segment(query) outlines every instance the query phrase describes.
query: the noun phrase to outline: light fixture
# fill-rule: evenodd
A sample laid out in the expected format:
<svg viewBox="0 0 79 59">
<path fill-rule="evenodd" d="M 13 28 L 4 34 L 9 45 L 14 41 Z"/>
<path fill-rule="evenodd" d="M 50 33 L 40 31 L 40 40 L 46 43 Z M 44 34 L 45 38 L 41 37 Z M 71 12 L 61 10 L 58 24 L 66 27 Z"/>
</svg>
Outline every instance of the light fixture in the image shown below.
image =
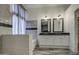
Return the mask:
<svg viewBox="0 0 79 59">
<path fill-rule="evenodd" d="M 58 17 L 62 16 L 60 15 L 59 13 Z"/>
<path fill-rule="evenodd" d="M 47 19 L 47 16 L 45 16 L 45 19 Z"/>
<path fill-rule="evenodd" d="M 44 19 L 46 22 L 48 18 L 46 15 Z"/>
<path fill-rule="evenodd" d="M 57 19 L 61 18 L 61 14 L 60 13 L 57 17 Z"/>
<path fill-rule="evenodd" d="M 48 21 L 48 19 L 52 19 L 50 17 L 46 16 L 44 18 L 45 21 Z"/>
<path fill-rule="evenodd" d="M 57 18 L 58 23 L 60 24 L 60 22 L 61 14 L 59 14 Z"/>
</svg>

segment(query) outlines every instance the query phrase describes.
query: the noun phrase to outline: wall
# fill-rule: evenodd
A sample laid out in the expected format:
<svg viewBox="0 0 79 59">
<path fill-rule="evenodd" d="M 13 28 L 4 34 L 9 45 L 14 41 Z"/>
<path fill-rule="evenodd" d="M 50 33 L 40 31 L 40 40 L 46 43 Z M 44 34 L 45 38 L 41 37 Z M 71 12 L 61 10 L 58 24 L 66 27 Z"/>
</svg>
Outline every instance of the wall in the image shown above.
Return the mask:
<svg viewBox="0 0 79 59">
<path fill-rule="evenodd" d="M 74 12 L 78 7 L 79 9 L 79 5 L 75 4 L 77 5 L 72 5 L 66 10 L 65 14 L 65 18 L 67 21 L 68 26 L 68 30 L 70 33 L 70 47 L 71 51 L 76 52 L 78 52 L 77 47 L 77 45 L 78 41 L 76 35 L 77 37 L 77 34 L 76 29 L 77 31 L 75 24 L 76 26 L 75 21 L 75 16 Z"/>
<path fill-rule="evenodd" d="M 10 10 L 9 12 L 10 9 L 8 4 L 0 4 L 0 18 L 7 19 L 9 20 L 10 18 Z"/>
<path fill-rule="evenodd" d="M 48 16 L 50 19 L 51 17 L 51 25 L 53 21 L 52 22 L 53 18 L 54 18 L 58 16 L 59 14 L 63 15 L 60 17 L 66 18 L 64 17 L 65 13 L 64 15 L 66 8 L 67 10 L 68 5 L 67 7 L 63 6 L 55 6 L 51 7 L 44 7 L 32 8 L 27 8 L 28 17 L 27 20 L 38 20 L 38 23 L 40 23 L 41 18 L 45 18 L 43 17 Z M 68 29 L 66 29 L 67 27 L 67 25 L 64 25 L 64 29 L 65 27 L 64 31 L 67 32 L 68 32 Z M 53 32 L 53 28 L 51 26 L 51 32 Z M 38 24 L 39 29 L 40 27 L 40 25 Z M 64 22 L 65 23 L 66 23 L 65 19 Z M 40 32 L 40 31 L 41 30 L 37 31 Z"/>
<path fill-rule="evenodd" d="M 11 18 L 10 10 L 9 6 L 11 5 L 4 4 L 0 4 L 0 22 L 8 24 L 11 24 Z M 12 29 L 7 27 L 0 26 L 0 35 L 5 34 L 11 34 L 12 33 Z"/>
</svg>

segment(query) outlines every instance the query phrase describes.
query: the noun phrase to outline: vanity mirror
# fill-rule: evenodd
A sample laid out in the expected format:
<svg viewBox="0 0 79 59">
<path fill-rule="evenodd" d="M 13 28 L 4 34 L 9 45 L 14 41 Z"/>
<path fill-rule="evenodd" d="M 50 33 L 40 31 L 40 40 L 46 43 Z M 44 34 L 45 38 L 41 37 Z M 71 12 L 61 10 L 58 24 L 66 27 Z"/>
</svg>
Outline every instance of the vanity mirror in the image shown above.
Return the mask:
<svg viewBox="0 0 79 59">
<path fill-rule="evenodd" d="M 51 19 L 41 19 L 41 32 L 51 32 Z"/>
<path fill-rule="evenodd" d="M 64 18 L 53 18 L 53 32 L 60 33 L 60 32 L 64 32 Z"/>
</svg>

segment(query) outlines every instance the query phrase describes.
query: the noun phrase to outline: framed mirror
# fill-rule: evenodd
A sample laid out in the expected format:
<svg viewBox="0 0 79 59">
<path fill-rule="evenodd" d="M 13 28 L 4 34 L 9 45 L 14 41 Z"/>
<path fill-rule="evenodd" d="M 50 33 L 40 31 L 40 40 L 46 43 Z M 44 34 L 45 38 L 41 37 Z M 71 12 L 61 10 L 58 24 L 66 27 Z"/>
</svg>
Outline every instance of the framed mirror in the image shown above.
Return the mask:
<svg viewBox="0 0 79 59">
<path fill-rule="evenodd" d="M 41 32 L 51 32 L 51 19 L 41 19 Z"/>
<path fill-rule="evenodd" d="M 64 32 L 64 18 L 53 18 L 53 32 L 58 32 L 56 33 L 60 32 Z"/>
</svg>

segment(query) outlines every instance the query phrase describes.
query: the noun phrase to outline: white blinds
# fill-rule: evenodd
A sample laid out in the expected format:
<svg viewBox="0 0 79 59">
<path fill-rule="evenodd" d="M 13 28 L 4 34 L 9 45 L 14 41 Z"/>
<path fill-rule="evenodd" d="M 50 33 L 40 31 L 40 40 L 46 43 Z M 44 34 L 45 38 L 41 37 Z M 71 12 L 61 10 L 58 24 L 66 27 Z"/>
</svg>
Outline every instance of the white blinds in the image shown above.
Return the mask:
<svg viewBox="0 0 79 59">
<path fill-rule="evenodd" d="M 12 19 L 12 33 L 15 34 L 25 34 L 26 28 L 25 23 L 26 25 L 25 20 L 25 11 L 22 7 L 22 6 L 15 4 L 13 4 L 9 7 L 11 7 Z"/>
</svg>

